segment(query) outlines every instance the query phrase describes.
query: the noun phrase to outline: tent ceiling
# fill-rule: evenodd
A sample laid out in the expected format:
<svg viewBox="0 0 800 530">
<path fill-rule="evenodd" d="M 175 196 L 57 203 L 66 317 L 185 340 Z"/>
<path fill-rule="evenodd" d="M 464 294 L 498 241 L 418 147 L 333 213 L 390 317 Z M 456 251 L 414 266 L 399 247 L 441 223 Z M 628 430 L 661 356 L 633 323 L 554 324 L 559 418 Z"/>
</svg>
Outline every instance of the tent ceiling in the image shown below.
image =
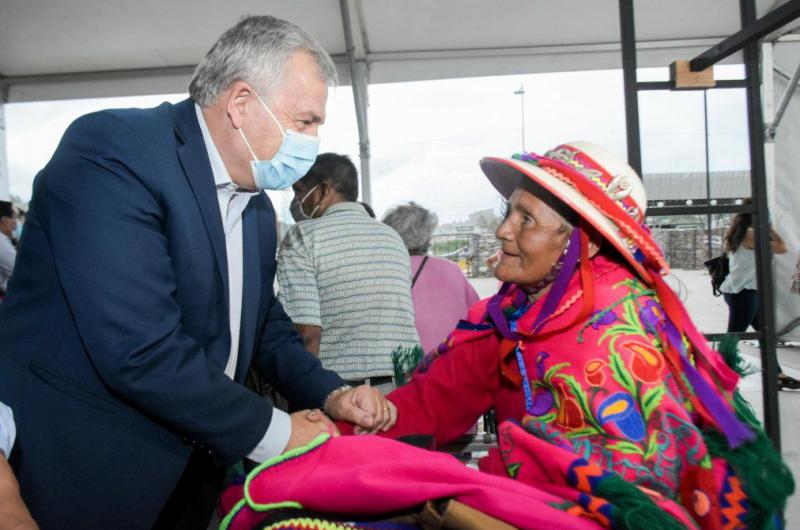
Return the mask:
<svg viewBox="0 0 800 530">
<path fill-rule="evenodd" d="M 127 95 L 183 91 L 193 68 L 219 34 L 245 14 L 270 14 L 297 22 L 311 31 L 339 62 L 342 82 L 349 83 L 339 0 L 136 0 L 3 0 L 0 4 L 0 72 L 8 89 L 8 101 Z M 370 60 L 372 83 L 486 75 L 610 68 L 620 67 L 617 0 L 504 0 L 496 3 L 483 0 L 349 0 L 358 57 Z M 637 0 L 635 4 L 640 66 L 665 66 L 676 58 L 689 58 L 739 29 L 739 0 Z M 773 6 L 774 0 L 761 0 L 759 16 Z M 368 49 L 363 46 L 362 30 L 366 30 Z"/>
</svg>

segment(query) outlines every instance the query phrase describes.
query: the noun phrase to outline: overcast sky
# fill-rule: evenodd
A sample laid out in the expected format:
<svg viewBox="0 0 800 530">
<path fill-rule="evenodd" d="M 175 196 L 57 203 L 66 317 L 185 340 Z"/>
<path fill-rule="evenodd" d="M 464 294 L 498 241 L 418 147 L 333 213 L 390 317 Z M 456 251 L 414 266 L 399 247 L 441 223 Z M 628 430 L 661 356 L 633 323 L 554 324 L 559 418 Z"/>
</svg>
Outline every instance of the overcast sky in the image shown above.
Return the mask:
<svg viewBox="0 0 800 530">
<path fill-rule="evenodd" d="M 484 156 L 513 154 L 521 149 L 521 99 L 513 92 L 525 85 L 525 148 L 539 153 L 568 140 L 588 140 L 598 142 L 624 157 L 626 153 L 623 87 L 621 70 L 506 76 L 373 85 L 369 89 L 369 120 L 372 160 L 372 203 L 379 216 L 392 205 L 412 199 L 437 212 L 441 222 L 465 219 L 472 211 L 498 207 L 499 199 L 480 171 L 477 162 Z M 6 105 L 7 151 L 11 193 L 29 200 L 33 176 L 48 161 L 67 125 L 78 116 L 106 107 L 152 107 L 165 100 L 180 101 L 185 95 L 174 95 L 10 104 Z M 705 166 L 702 92 L 641 92 L 640 111 L 644 172 L 703 171 Z M 749 162 L 744 92 L 740 90 L 718 90 L 709 92 L 708 101 L 711 170 L 748 169 Z M 358 163 L 358 137 L 350 87 L 338 87 L 330 93 L 327 124 L 320 130 L 322 151 L 346 152 Z M 288 207 L 288 194 L 271 194 L 280 209 Z M 664 71 L 650 71 L 646 75 L 663 77 Z M 736 67 L 728 67 L 727 74 L 736 73 Z"/>
</svg>

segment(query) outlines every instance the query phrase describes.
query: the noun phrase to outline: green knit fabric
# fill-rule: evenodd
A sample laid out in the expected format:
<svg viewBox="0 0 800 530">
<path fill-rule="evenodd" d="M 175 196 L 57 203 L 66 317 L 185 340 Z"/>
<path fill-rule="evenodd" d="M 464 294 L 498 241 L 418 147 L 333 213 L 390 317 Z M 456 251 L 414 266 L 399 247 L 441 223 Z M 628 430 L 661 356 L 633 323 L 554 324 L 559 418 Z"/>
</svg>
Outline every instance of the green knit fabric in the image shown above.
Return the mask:
<svg viewBox="0 0 800 530">
<path fill-rule="evenodd" d="M 392 352 L 392 357 L 396 386 L 399 387 L 405 385 L 410 378 L 410 375 L 422 359 L 424 355 L 422 348 L 418 345 L 411 348 L 405 348 L 399 347 Z"/>
<path fill-rule="evenodd" d="M 653 500 L 632 483 L 627 482 L 620 476 L 609 472 L 598 482 L 594 494 L 608 501 L 614 506 L 612 513 L 614 520 L 614 528 L 628 530 L 683 530 L 684 526 L 656 505 Z"/>
<path fill-rule="evenodd" d="M 793 477 L 791 472 L 764 432 L 749 403 L 736 390 L 733 395 L 735 412 L 740 419 L 752 426 L 757 439 L 736 449 L 730 449 L 724 436 L 714 431 L 703 432 L 705 441 L 711 455 L 725 459 L 739 478 L 748 497 L 749 509 L 746 519 L 749 528 L 774 528 L 774 515 L 784 511 L 787 499 L 794 491 L 795 486 Z M 730 367 L 742 374 L 750 370 L 740 357 L 738 349 L 738 340 L 734 337 L 729 337 L 716 345 Z"/>
</svg>

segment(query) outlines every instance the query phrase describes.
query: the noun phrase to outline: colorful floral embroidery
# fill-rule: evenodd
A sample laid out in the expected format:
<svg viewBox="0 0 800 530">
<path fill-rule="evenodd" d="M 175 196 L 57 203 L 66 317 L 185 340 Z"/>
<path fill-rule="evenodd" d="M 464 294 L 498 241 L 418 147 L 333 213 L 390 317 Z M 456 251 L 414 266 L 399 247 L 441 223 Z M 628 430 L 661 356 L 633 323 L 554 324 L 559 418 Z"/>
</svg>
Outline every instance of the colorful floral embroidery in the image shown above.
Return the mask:
<svg viewBox="0 0 800 530">
<path fill-rule="evenodd" d="M 620 348 L 626 349 L 632 353 L 632 358 L 630 364 L 630 370 L 637 380 L 647 383 L 653 383 L 661 381 L 665 364 L 662 354 L 649 343 L 633 338 L 635 339 L 627 339 L 620 342 Z"/>
<path fill-rule="evenodd" d="M 637 411 L 632 397 L 628 394 L 618 392 L 605 399 L 600 405 L 598 412 L 598 421 L 604 426 L 609 423 L 617 427 L 625 437 L 638 442 L 642 441 L 645 436 L 645 426 L 641 414 Z"/>
<path fill-rule="evenodd" d="M 684 407 L 688 401 L 675 383 L 662 355 L 660 330 L 664 330 L 664 311 L 654 298 L 654 293 L 635 279 L 628 279 L 612 286 L 625 293 L 609 306 L 595 312 L 581 330 L 580 343 L 587 328 L 592 328 L 599 351 L 609 352 L 606 359 L 592 358 L 583 363 L 580 374 L 575 373 L 571 362 L 554 362 L 551 353 L 540 351 L 535 356 L 535 373 L 525 373 L 531 378 L 532 406 L 521 424 L 531 434 L 555 444 L 568 447 L 577 454 L 616 470 L 641 485 L 673 498 L 680 482 L 681 460 L 690 465 L 701 465 L 708 457 L 699 430 L 691 423 L 660 408 L 665 399 Z"/>
<path fill-rule="evenodd" d="M 605 381 L 605 374 L 604 370 L 607 364 L 603 361 L 598 359 L 594 359 L 588 362 L 587 362 L 584 368 L 584 372 L 587 382 L 594 386 L 602 386 Z"/>
</svg>

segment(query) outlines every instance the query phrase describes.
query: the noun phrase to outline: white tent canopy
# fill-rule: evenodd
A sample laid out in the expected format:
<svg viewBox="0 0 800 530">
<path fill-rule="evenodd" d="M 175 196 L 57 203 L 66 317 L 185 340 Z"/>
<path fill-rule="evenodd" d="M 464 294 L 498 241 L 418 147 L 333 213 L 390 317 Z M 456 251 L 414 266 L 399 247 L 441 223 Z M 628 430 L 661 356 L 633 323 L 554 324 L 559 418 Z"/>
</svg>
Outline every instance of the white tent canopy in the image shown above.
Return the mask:
<svg viewBox="0 0 800 530">
<path fill-rule="evenodd" d="M 367 109 L 367 84 L 508 74 L 619 68 L 621 63 L 618 1 L 614 0 L 402 0 L 232 0 L 137 0 L 4 0 L 0 6 L 0 197 L 8 195 L 2 103 L 61 99 L 177 93 L 185 90 L 194 68 L 220 34 L 245 14 L 269 14 L 296 22 L 313 33 L 338 62 L 342 84 L 353 84 L 358 125 L 363 199 L 371 200 Z M 672 0 L 639 0 L 635 3 L 639 66 L 665 66 L 677 59 L 689 59 L 740 29 L 739 0 Z M 785 0 L 761 0 L 758 11 L 759 17 Z"/>
<path fill-rule="evenodd" d="M 369 64 L 369 82 L 376 83 L 505 74 L 620 68 L 619 13 L 616 0 L 503 0 L 495 3 L 482 0 L 230 0 L 223 2 L 207 0 L 58 0 L 4 0 L 0 5 L 0 86 L 4 87 L 6 103 L 84 97 L 120 96 L 182 92 L 185 88 L 194 66 L 220 34 L 245 14 L 270 14 L 299 23 L 313 33 L 340 64 L 342 82 L 349 85 L 343 2 L 347 2 L 356 59 Z M 690 58 L 740 29 L 739 0 L 636 0 L 635 5 L 639 66 L 666 66 L 677 58 Z M 760 1 L 758 16 L 773 8 L 774 0 Z"/>
</svg>

